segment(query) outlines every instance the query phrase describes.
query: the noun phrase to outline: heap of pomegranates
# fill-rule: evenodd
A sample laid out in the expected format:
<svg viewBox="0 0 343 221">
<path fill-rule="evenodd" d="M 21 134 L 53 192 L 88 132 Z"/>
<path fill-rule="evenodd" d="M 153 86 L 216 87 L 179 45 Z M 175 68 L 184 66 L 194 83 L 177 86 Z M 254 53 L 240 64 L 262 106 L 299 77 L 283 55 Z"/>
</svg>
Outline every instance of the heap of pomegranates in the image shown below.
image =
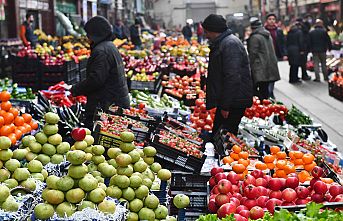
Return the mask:
<svg viewBox="0 0 343 221">
<path fill-rule="evenodd" d="M 336 183 L 327 184 L 320 179 L 323 175 L 323 168 L 316 166 L 312 171 L 313 178 L 310 183 L 310 187 L 300 186 L 297 174 L 291 174 L 287 179 L 283 178 L 274 178 L 265 174 L 260 170 L 254 170 L 243 179 L 245 180 L 240 180 L 240 176 L 234 172 L 224 173 L 223 168 L 218 167 L 211 170 L 211 177 L 209 181 L 211 189 L 210 199 L 208 205 L 208 210 L 213 213 L 217 213 L 219 218 L 223 218 L 232 213 L 237 221 L 246 221 L 249 219 L 258 219 L 263 217 L 265 212 L 268 211 L 273 215 L 275 206 L 292 206 L 304 204 L 313 201 L 317 203 L 330 202 L 343 202 L 343 187 Z"/>
</svg>

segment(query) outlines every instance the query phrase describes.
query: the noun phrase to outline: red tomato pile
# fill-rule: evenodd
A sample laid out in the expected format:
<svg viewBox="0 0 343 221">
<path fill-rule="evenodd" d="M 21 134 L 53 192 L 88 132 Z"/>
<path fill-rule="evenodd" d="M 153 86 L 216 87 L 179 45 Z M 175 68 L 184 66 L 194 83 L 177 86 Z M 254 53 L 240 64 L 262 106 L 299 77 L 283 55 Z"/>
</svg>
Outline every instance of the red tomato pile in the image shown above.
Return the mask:
<svg viewBox="0 0 343 221">
<path fill-rule="evenodd" d="M 181 78 L 178 74 L 177 76 L 170 78 L 169 81 L 162 81 L 162 86 L 166 88 L 165 91 L 168 94 L 172 95 L 181 99 L 183 95 L 192 94 L 198 94 L 202 92 L 199 88 L 200 86 L 200 79 L 186 76 L 185 76 Z"/>
<path fill-rule="evenodd" d="M 265 119 L 265 118 L 270 116 L 274 113 L 279 115 L 282 121 L 283 120 L 284 120 L 288 110 L 286 106 L 274 103 L 273 103 L 269 100 L 263 100 L 262 102 L 256 97 L 253 98 L 253 103 L 252 107 L 246 109 L 245 112 L 245 116 L 251 119 L 251 118 L 255 117 Z"/>
<path fill-rule="evenodd" d="M 208 131 L 212 130 L 214 118 L 216 110 L 215 108 L 210 110 L 211 111 L 206 110 L 206 106 L 204 102 L 204 99 L 200 99 L 200 98 L 195 101 L 196 105 L 193 112 L 190 117 L 190 121 L 192 122 L 191 127 L 192 127 L 198 130 L 196 131 L 201 131 L 201 129 Z"/>
</svg>

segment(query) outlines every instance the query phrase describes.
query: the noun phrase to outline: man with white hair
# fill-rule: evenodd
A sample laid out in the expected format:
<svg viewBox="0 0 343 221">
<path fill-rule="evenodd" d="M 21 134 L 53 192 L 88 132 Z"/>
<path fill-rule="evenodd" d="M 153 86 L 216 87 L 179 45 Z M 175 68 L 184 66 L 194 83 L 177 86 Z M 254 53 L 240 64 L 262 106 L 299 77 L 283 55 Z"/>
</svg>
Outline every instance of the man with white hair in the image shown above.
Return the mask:
<svg viewBox="0 0 343 221">
<path fill-rule="evenodd" d="M 310 51 L 312 52 L 313 56 L 314 65 L 315 77 L 314 81 L 316 82 L 320 82 L 319 67 L 319 63 L 321 63 L 321 68 L 324 76 L 324 80 L 328 82 L 328 74 L 326 64 L 326 51 L 332 49 L 332 45 L 331 40 L 325 28 L 324 27 L 323 21 L 317 18 L 314 28 L 310 33 Z"/>
<path fill-rule="evenodd" d="M 193 22 L 193 20 L 191 19 L 187 19 L 186 26 L 183 27 L 182 32 L 183 35 L 186 40 L 190 43 L 191 43 L 191 38 L 193 34 L 191 26 Z"/>
</svg>

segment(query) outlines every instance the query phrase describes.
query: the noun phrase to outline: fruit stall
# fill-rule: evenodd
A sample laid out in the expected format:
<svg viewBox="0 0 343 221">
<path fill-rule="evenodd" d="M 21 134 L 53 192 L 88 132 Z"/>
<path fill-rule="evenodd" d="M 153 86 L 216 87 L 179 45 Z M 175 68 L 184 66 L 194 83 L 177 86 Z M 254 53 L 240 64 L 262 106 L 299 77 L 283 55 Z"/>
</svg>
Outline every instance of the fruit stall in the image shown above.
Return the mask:
<svg viewBox="0 0 343 221">
<path fill-rule="evenodd" d="M 53 38 L 34 49 L 22 48 L 13 59 L 15 63 L 12 79 L 1 79 L 0 109 L 0 220 L 48 220 L 52 221 L 87 220 L 150 220 L 210 221 L 215 220 L 231 221 L 266 220 L 341 220 L 343 204 L 343 158 L 322 127 L 295 105 L 288 107 L 278 101 L 253 99 L 253 105 L 244 112 L 237 137 L 222 129 L 208 142 L 216 109 L 206 110 L 204 84 L 207 75 L 208 47 L 195 43 L 191 45 L 181 39 L 175 40 L 167 37 L 163 45 L 157 49 L 137 51 L 126 41 L 115 40 L 114 44 L 118 46 L 124 62 L 131 103 L 130 109 L 123 109 L 114 105 L 106 111 L 99 110 L 95 113 L 93 130 L 83 128 L 83 116 L 87 99 L 83 96 L 74 97 L 65 87 L 83 79 L 89 53 L 88 46 L 81 39 L 79 43 L 66 37 L 59 42 Z M 33 85 L 28 82 L 20 82 L 22 73 L 40 78 L 39 85 Z M 340 77 L 335 75 L 332 80 L 339 84 Z M 78 76 L 71 80 L 67 76 Z"/>
</svg>

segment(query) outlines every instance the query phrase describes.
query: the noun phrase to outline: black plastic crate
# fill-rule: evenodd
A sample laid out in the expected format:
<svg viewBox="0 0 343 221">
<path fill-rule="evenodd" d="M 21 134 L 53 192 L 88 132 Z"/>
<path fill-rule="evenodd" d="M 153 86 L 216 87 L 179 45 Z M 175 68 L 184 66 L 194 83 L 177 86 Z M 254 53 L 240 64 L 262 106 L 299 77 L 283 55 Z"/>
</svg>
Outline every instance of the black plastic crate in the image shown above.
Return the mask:
<svg viewBox="0 0 343 221">
<path fill-rule="evenodd" d="M 20 57 L 11 55 L 10 58 L 10 62 L 12 66 L 12 72 L 17 73 L 23 73 L 34 72 L 38 72 L 40 69 L 40 63 L 38 58 Z"/>
<path fill-rule="evenodd" d="M 84 69 L 79 69 L 80 81 L 82 81 L 86 79 L 87 75 L 87 73 L 86 68 L 82 68 Z"/>
<path fill-rule="evenodd" d="M 154 81 L 134 81 L 130 80 L 129 84 L 130 86 L 130 90 L 146 90 L 150 92 L 157 93 L 160 88 L 161 84 L 161 79 L 159 78 Z"/>
<path fill-rule="evenodd" d="M 13 83 L 34 83 L 38 81 L 39 77 L 39 73 L 35 72 L 25 72 L 27 73 L 19 72 L 14 72 L 13 71 L 12 76 Z"/>
<path fill-rule="evenodd" d="M 79 68 L 82 69 L 86 69 L 88 60 L 88 58 L 84 59 L 83 59 L 79 61 Z"/>
<path fill-rule="evenodd" d="M 205 191 L 171 191 L 171 197 L 173 197 L 177 195 L 178 194 L 184 194 L 188 196 L 190 200 L 189 208 L 196 209 L 194 208 L 202 209 L 206 210 L 207 206 L 208 199 L 208 195 L 207 190 Z"/>
<path fill-rule="evenodd" d="M 330 82 L 329 83 L 329 95 L 341 101 L 343 101 L 343 86 L 340 86 L 334 83 Z"/>
<path fill-rule="evenodd" d="M 175 169 L 196 173 L 200 173 L 202 167 L 206 158 L 206 155 L 203 155 L 202 158 L 198 158 L 190 155 L 181 151 L 165 145 L 160 143 L 158 140 L 159 135 L 155 135 L 150 145 L 155 147 L 157 151 L 156 157 L 156 161 L 160 163 L 164 168 Z"/>
<path fill-rule="evenodd" d="M 172 205 L 171 204 L 170 211 L 170 215 L 175 216 L 177 216 L 177 220 L 180 221 L 195 221 L 202 215 L 206 215 L 206 210 L 198 209 L 192 209 L 188 208 L 184 209 L 178 209 Z"/>
<path fill-rule="evenodd" d="M 206 191 L 207 189 L 207 183 L 210 178 L 210 176 L 202 175 L 177 171 L 173 171 L 171 181 L 171 190 L 202 190 Z"/>
<path fill-rule="evenodd" d="M 119 147 L 121 143 L 120 137 L 103 132 L 100 131 L 100 125 L 97 125 L 95 129 L 92 134 L 94 138 L 94 143 L 97 144 L 101 145 L 108 149 L 109 148 L 115 147 Z"/>
<path fill-rule="evenodd" d="M 47 86 L 51 86 L 61 81 L 65 81 L 68 84 L 74 84 L 80 81 L 80 77 L 76 68 L 75 70 L 72 70 L 63 72 L 42 72 L 41 77 L 42 84 L 44 90 L 46 87 Z"/>
</svg>

